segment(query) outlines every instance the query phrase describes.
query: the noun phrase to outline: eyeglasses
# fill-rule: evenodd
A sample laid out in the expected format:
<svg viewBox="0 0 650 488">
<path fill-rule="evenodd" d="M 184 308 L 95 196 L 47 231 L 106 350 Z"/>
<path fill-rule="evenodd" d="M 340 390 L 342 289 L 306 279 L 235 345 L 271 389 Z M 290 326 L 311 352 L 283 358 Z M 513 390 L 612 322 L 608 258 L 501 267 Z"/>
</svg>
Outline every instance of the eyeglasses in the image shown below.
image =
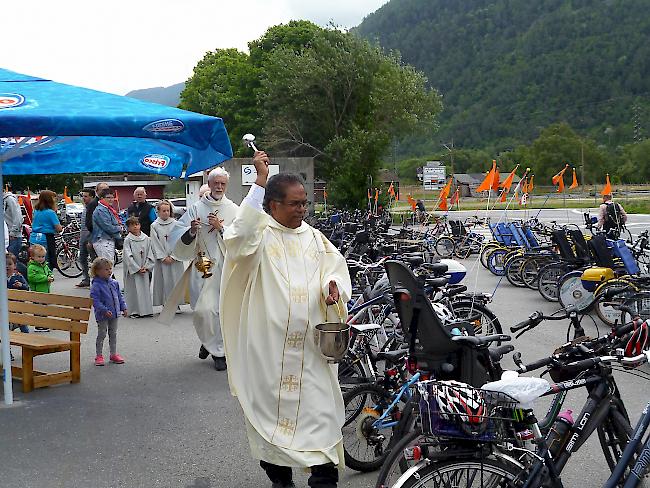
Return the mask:
<svg viewBox="0 0 650 488">
<path fill-rule="evenodd" d="M 310 206 L 313 202 L 305 200 L 303 201 L 296 201 L 284 202 L 277 200 L 275 200 L 279 203 L 286 206 L 294 208 L 302 207 L 306 208 Z"/>
</svg>

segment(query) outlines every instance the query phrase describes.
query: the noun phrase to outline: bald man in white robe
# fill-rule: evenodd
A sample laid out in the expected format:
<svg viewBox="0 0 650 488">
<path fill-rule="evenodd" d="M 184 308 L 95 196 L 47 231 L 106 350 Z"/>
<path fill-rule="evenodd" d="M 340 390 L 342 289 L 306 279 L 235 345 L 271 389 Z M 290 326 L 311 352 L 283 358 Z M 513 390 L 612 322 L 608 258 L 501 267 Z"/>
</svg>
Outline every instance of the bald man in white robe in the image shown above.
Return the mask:
<svg viewBox="0 0 650 488">
<path fill-rule="evenodd" d="M 341 430 L 344 422 L 344 407 L 335 365 L 328 364 L 314 343 L 314 326 L 346 315 L 345 304 L 351 295 L 351 285 L 345 259 L 321 233 L 303 221 L 307 205 L 305 189 L 299 176 L 280 174 L 273 177 L 265 190 L 268 171 L 266 153 L 260 152 L 253 158 L 258 174 L 256 183 L 240 206 L 237 216 L 223 236 L 227 250 L 222 281 L 221 317 L 231 391 L 238 398 L 245 417 L 249 442 L 253 457 L 259 460 L 274 487 L 293 487 L 292 468 L 311 468 L 312 474 L 308 482 L 311 488 L 335 488 L 338 482 L 338 467 L 342 468 L 344 461 Z M 262 209 L 262 202 L 270 215 Z"/>
</svg>

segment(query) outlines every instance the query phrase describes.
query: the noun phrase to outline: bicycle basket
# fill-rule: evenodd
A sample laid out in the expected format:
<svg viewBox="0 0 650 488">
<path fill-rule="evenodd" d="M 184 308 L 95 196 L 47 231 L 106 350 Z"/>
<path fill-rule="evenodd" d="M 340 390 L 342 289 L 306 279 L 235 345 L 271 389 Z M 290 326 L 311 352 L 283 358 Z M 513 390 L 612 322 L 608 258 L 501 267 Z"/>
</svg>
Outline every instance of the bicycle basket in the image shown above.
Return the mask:
<svg viewBox="0 0 650 488">
<path fill-rule="evenodd" d="M 423 433 L 441 438 L 461 439 L 488 442 L 514 438 L 515 411 L 518 402 L 504 393 L 484 391 L 456 381 L 441 381 L 431 380 L 418 383 L 419 405 Z"/>
</svg>

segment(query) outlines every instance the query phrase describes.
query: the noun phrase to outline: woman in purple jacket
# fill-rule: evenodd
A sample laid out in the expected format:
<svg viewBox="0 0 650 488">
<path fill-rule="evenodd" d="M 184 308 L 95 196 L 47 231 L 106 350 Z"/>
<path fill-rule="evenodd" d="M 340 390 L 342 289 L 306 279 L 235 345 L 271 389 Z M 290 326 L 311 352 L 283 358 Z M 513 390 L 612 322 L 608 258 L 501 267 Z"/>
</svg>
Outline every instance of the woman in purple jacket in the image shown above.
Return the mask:
<svg viewBox="0 0 650 488">
<path fill-rule="evenodd" d="M 105 258 L 99 257 L 93 261 L 90 272 L 93 279 L 90 290 L 90 295 L 93 300 L 95 315 L 98 326 L 98 335 L 96 341 L 96 351 L 95 366 L 104 366 L 103 344 L 108 331 L 110 352 L 110 362 L 117 364 L 124 364 L 124 359 L 116 352 L 118 319 L 120 314 L 127 317 L 127 307 L 120 291 L 119 283 L 112 278 L 112 262 Z"/>
</svg>

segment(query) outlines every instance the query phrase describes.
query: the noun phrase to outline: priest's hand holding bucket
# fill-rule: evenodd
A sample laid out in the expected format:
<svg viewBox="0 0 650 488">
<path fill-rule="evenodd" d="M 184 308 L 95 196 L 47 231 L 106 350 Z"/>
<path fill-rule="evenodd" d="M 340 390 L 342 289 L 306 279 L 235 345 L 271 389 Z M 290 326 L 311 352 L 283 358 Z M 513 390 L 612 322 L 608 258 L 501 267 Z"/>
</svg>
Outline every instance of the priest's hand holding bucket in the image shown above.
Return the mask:
<svg viewBox="0 0 650 488">
<path fill-rule="evenodd" d="M 343 309 L 338 300 L 338 289 L 336 289 L 337 301 L 335 303 L 338 314 L 336 322 L 327 322 L 316 325 L 314 331 L 314 337 L 315 343 L 323 358 L 332 363 L 340 362 L 345 356 L 349 347 L 350 335 L 350 326 L 344 322 Z M 328 306 L 325 309 L 325 319 L 327 320 Z M 332 288 L 330 282 L 330 292 Z"/>
</svg>

